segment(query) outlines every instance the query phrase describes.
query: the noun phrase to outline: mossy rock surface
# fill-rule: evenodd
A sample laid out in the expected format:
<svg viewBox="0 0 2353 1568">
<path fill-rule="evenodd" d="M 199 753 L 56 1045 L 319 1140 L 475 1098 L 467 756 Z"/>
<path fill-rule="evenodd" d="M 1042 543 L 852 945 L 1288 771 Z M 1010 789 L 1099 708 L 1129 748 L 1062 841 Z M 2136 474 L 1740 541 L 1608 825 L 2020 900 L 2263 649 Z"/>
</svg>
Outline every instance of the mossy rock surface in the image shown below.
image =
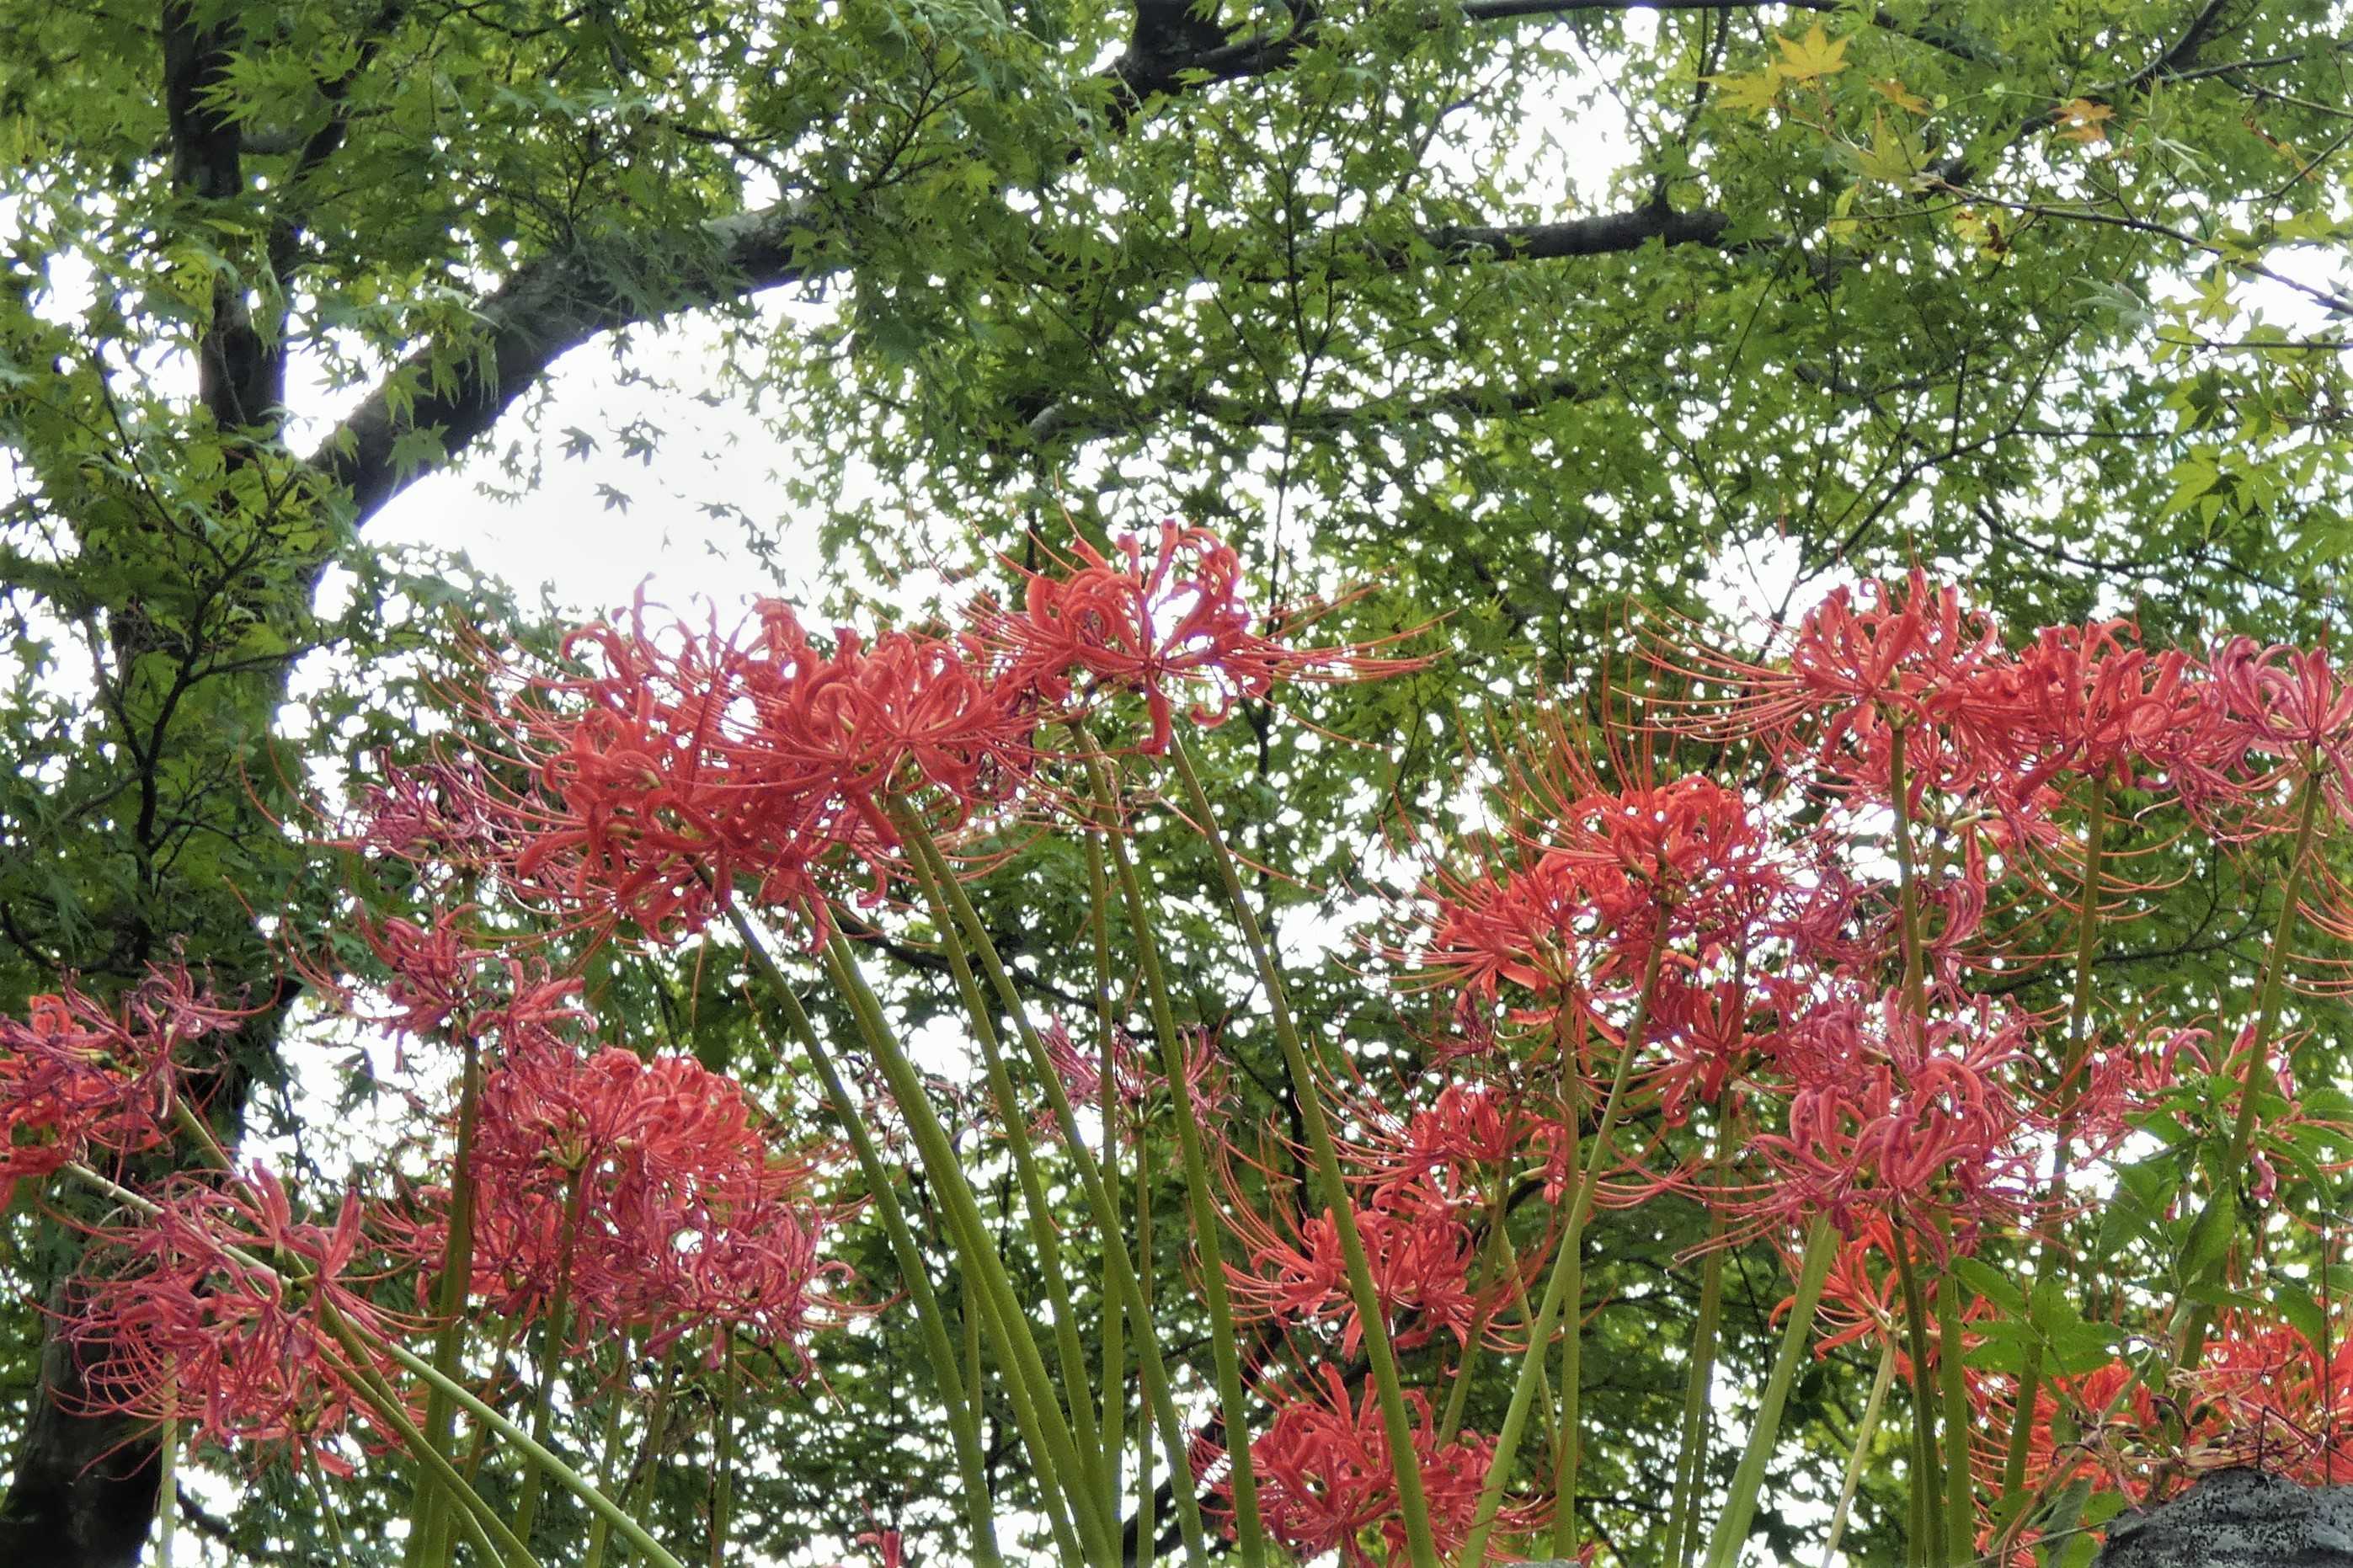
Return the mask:
<svg viewBox="0 0 2353 1568">
<path fill-rule="evenodd" d="M 2212 1473 L 2177 1498 L 2147 1512 L 2121 1517 L 2112 1523 L 2093 1568 L 2353 1568 L 2353 1486 L 2310 1488 L 2251 1468 L 2237 1468 Z"/>
</svg>

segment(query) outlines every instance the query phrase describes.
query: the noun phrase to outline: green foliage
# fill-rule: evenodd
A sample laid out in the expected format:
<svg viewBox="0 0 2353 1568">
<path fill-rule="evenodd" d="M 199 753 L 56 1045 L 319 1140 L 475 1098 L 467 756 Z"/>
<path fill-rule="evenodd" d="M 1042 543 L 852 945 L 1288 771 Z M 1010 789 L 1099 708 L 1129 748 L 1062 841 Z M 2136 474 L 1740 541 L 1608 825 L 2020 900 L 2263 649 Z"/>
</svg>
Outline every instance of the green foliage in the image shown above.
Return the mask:
<svg viewBox="0 0 2353 1568">
<path fill-rule="evenodd" d="M 459 626 L 513 609 L 460 563 L 402 558 L 369 542 L 368 525 L 413 478 L 496 436 L 525 489 L 543 461 L 663 454 L 643 430 L 537 429 L 534 395 L 555 357 L 607 331 L 632 375 L 665 374 L 631 330 L 687 310 L 712 314 L 720 347 L 691 391 L 756 402 L 805 462 L 776 504 L 739 497 L 757 546 L 883 580 L 925 563 L 1182 512 L 1243 542 L 1280 597 L 1355 579 L 1378 588 L 1334 615 L 1335 635 L 1373 637 L 1443 616 L 1443 668 L 1301 701 L 1337 742 L 1252 708 L 1207 742 L 1203 761 L 1271 906 L 1349 911 L 1384 862 L 1327 825 L 1399 801 L 1444 829 L 1461 754 L 1512 702 L 1598 673 L 1627 595 L 1701 612 L 1744 593 L 1769 613 L 1841 572 L 1926 560 L 1975 574 L 1982 596 L 2017 619 L 2137 607 L 2158 642 L 2212 622 L 2309 635 L 2336 609 L 2352 538 L 2345 321 L 2347 51 L 2329 5 L 1986 1 L 1655 10 L 1615 4 L 1175 7 L 938 0 L 557 5 L 538 0 L 175 0 L 160 7 L 16 5 L 0 17 L 0 1007 L 75 972 L 111 984 L 174 946 L 269 994 L 271 940 L 341 898 L 280 828 L 314 775 L 417 746 L 425 688 Z M 838 1345 L 812 1404 L 770 1415 L 747 1517 L 771 1547 L 850 1534 L 880 1470 L 915 1528 L 946 1487 L 946 1458 L 902 1395 L 914 1355 L 901 1324 Z M 1677 1339 L 1697 1217 L 1596 1222 L 1593 1427 L 1629 1435 L 1588 1457 L 1595 1523 L 1640 1542 L 1666 1481 L 1682 1371 L 1647 1346 Z M 1280 1068 L 1207 895 L 1215 873 L 1196 837 L 1150 816 L 1142 852 L 1167 903 L 1178 985 L 1263 1086 Z M 721 970 L 693 952 L 605 974 L 600 1004 L 643 1036 L 741 1070 L 776 1058 Z M 982 910 L 1042 994 L 1085 993 L 1084 869 L 1075 845 L 1039 842 Z M 2245 984 L 2244 887 L 2190 877 L 2132 962 L 2205 996 Z M 2095 1245 L 2166 1268 L 2160 1221 L 2217 1131 L 2197 1131 L 2126 1170 Z M 1301 981 L 1301 1013 L 1361 1042 L 1367 1063 L 1412 1060 L 1410 1021 L 1363 1010 L 1361 983 L 1337 963 Z M 1802 1468 L 1840 1445 L 1869 1369 L 1831 1363 L 1799 1382 L 1790 1414 Z M 1729 1293 L 1724 1388 L 1760 1382 L 1768 1271 L 1744 1254 Z M 224 1529 L 257 1544 L 313 1505 L 264 1481 Z M 39 1321 L 15 1309 L 1 1361 L 15 1410 L 31 1399 Z M 2037 1301 L 2032 1320 L 2063 1363 L 2099 1331 L 2073 1304 Z M 936 973 L 893 999 L 917 1022 L 950 1008 Z M 2342 1028 L 2313 1019 L 2311 1082 L 2342 1061 Z M 313 655 L 340 676 L 289 706 L 290 675 Z M 693 1483 L 663 1471 L 656 1507 L 691 1518 Z M 1862 1547 L 1883 1547 L 1886 1500 L 1865 1487 Z M 880 1235 L 859 1233 L 852 1261 L 887 1275 Z"/>
</svg>

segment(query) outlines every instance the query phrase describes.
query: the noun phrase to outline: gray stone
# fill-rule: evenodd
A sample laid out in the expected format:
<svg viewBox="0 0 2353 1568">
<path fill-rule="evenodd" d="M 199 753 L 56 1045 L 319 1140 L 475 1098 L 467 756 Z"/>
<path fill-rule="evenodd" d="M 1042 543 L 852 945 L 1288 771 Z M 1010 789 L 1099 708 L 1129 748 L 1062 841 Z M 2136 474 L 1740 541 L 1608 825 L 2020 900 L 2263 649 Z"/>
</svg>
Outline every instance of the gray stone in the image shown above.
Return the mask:
<svg viewBox="0 0 2353 1568">
<path fill-rule="evenodd" d="M 2106 1542 L 2093 1568 L 2353 1568 L 2353 1485 L 2314 1489 L 2252 1468 L 2234 1468 L 2212 1473 L 2176 1499 L 2144 1513 L 2120 1517 L 2108 1527 Z"/>
</svg>

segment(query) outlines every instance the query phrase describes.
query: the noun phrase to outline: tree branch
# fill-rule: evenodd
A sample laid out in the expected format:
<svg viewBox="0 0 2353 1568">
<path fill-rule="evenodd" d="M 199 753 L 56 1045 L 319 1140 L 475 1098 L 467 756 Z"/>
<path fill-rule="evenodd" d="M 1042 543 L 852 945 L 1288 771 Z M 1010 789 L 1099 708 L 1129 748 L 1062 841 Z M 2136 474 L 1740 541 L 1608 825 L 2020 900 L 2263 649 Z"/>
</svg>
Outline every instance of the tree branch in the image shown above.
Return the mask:
<svg viewBox="0 0 2353 1568">
<path fill-rule="evenodd" d="M 355 522 L 363 523 L 417 479 L 487 433 L 504 411 L 565 353 L 601 332 L 684 310 L 727 303 L 766 289 L 829 274 L 847 264 L 841 226 L 812 205 L 791 203 L 711 223 L 667 298 L 649 301 L 639 286 L 642 251 L 674 248 L 668 237 L 576 248 L 527 263 L 475 309 L 480 336 L 469 344 L 430 342 L 411 353 L 311 454 L 311 464 L 330 485 L 349 492 Z M 1399 271 L 1417 264 L 1550 260 L 1630 251 L 1649 243 L 1716 245 L 1729 221 L 1724 214 L 1651 207 L 1545 224 L 1450 226 L 1428 231 L 1416 245 L 1370 251 L 1375 264 Z M 422 431 L 438 434 L 438 447 L 414 439 Z"/>
</svg>

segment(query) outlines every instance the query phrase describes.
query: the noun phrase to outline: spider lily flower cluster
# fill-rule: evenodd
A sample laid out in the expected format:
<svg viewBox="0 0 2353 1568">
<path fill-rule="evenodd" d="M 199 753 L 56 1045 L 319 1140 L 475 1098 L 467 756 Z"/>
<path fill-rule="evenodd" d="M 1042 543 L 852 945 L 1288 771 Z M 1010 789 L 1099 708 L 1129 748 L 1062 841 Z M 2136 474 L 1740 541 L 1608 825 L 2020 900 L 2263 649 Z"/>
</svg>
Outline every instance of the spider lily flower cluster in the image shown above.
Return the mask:
<svg viewBox="0 0 2353 1568">
<path fill-rule="evenodd" d="M 459 715 L 475 744 L 383 773 L 332 846 L 418 895 L 304 945 L 311 991 L 402 1042 L 394 1086 L 411 1110 L 391 1186 L 340 1188 L 230 1157 L 206 1116 L 239 1014 L 176 966 L 108 1001 L 71 984 L 0 1026 L 0 1182 L 80 1184 L 110 1203 L 63 1324 L 89 1406 L 329 1479 L 396 1448 L 412 1461 L 414 1562 L 522 1563 L 577 1538 L 678 1563 L 640 1521 L 654 1466 L 594 1481 L 564 1456 L 598 1418 L 658 1456 L 702 1422 L 723 1479 L 693 1553 L 724 1561 L 738 1399 L 824 1395 L 816 1342 L 861 1314 L 905 1313 L 961 1486 L 935 1547 L 994 1568 L 1004 1552 L 983 1411 L 1009 1429 L 1028 1529 L 1059 1560 L 1111 1568 L 1135 1547 L 1372 1565 L 1626 1553 L 1587 1534 L 1590 1426 L 1580 1349 L 1605 1296 L 1628 1210 L 1680 1211 L 1699 1298 L 1672 1498 L 1639 1557 L 1727 1568 L 1742 1552 L 1792 1379 L 1808 1355 L 1875 1358 L 1907 1422 L 1894 1529 L 1916 1564 L 2015 1556 L 2189 1469 L 2251 1459 L 2327 1476 L 2348 1443 L 2348 1334 L 2300 1284 L 2352 1114 L 2303 1059 L 2307 1011 L 2344 990 L 2353 907 L 2327 857 L 2353 813 L 2353 699 L 2325 648 L 2150 649 L 2120 620 L 2011 636 L 1924 573 L 1837 592 L 1756 657 L 1671 625 L 1647 643 L 1648 693 L 1533 716 L 1493 769 L 1493 831 L 1428 846 L 1421 879 L 1371 945 L 1390 1048 L 1368 1052 L 1297 1016 L 1183 736 L 1294 681 L 1371 679 L 1417 667 L 1383 645 L 1309 642 L 1314 615 L 1255 614 L 1231 548 L 1173 523 L 1152 537 L 1071 549 L 947 628 L 815 635 L 782 603 L 688 621 L 646 605 L 565 638 L 555 659 L 486 658 Z M 780 1061 L 815 1102 L 764 1108 L 757 1085 L 601 1026 L 583 967 L 615 951 L 660 957 L 705 932 L 696 963 L 741 963 Z M 1220 879 L 1265 1012 L 1240 1022 L 1180 1016 L 1124 803 L 1148 789 L 1176 804 Z M 973 898 L 1041 833 L 1084 847 L 1095 982 L 1092 1010 L 1039 1009 Z M 2121 983 L 2101 960 L 2162 937 L 2169 889 L 2191 874 L 2231 890 L 2274 934 L 2220 994 Z M 1792 1283 L 1732 1482 L 1719 1489 L 1706 1415 L 1728 1322 L 1721 1260 L 1733 1252 L 1785 1262 Z M 977 1090 L 916 1068 L 851 932 L 879 926 L 963 1005 Z M 889 1244 L 889 1274 L 853 1278 L 838 1247 L 852 1224 Z M 1018 1289 L 999 1242 L 1023 1237 L 1036 1284 Z M 858 1537 L 894 1558 L 918 1538 L 902 1523 Z M 1181 1278 L 1151 1234 L 1182 1214 Z M 519 1510 L 485 1503 L 482 1474 L 503 1476 Z M 1850 1441 L 1862 1476 L 1879 1398 Z"/>
</svg>

